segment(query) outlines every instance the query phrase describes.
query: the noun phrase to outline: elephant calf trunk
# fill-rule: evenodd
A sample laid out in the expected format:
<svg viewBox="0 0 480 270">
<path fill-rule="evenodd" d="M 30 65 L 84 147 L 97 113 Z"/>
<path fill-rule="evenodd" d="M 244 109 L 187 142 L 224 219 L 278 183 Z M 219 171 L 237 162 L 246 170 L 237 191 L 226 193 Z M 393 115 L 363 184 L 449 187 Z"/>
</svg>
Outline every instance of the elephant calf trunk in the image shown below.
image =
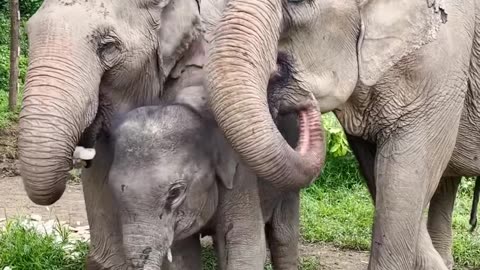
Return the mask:
<svg viewBox="0 0 480 270">
<path fill-rule="evenodd" d="M 169 253 L 171 258 L 170 248 L 173 240 L 173 231 L 171 234 L 163 234 L 158 232 L 158 228 L 163 226 L 156 224 L 127 224 L 122 227 L 124 248 L 127 264 L 134 269 L 141 269 L 160 270 L 163 262 L 163 258 Z"/>
</svg>

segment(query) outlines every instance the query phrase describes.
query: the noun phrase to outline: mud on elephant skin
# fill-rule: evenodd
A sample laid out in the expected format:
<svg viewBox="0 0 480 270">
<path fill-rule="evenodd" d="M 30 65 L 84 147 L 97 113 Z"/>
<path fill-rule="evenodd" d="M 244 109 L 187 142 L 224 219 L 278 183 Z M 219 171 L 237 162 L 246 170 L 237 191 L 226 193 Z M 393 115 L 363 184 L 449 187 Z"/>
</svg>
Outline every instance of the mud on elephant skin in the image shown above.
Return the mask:
<svg viewBox="0 0 480 270">
<path fill-rule="evenodd" d="M 150 106 L 134 109 L 115 122 L 112 134 L 113 163 L 109 174 L 108 187 L 113 195 L 114 203 L 118 208 L 119 228 L 118 234 L 122 235 L 123 248 L 127 265 L 134 268 L 159 269 L 163 263 L 163 269 L 201 269 L 199 234 L 212 234 L 219 259 L 220 269 L 263 269 L 265 261 L 265 229 L 272 254 L 274 269 L 297 269 L 299 228 L 299 192 L 278 190 L 266 182 L 259 181 L 249 168 L 243 164 L 221 133 L 206 103 L 206 92 L 202 86 L 191 85 L 191 77 L 203 78 L 200 67 L 190 67 L 183 71 L 182 76 L 172 84 L 165 96 L 167 100 L 156 106 Z M 296 139 L 297 126 L 294 119 L 280 116 L 279 124 L 285 132 L 286 138 L 292 142 Z M 171 255 L 172 264 L 166 260 Z"/>
<path fill-rule="evenodd" d="M 300 113 L 313 103 L 323 112 L 334 111 L 348 135 L 358 138 L 355 148 L 366 149 L 359 157 L 363 170 L 374 179 L 369 189 L 375 202 L 375 216 L 369 269 L 447 269 L 448 258 L 439 252 L 427 230 L 427 224 L 422 215 L 439 185 L 441 177 L 480 176 L 480 120 L 479 108 L 480 80 L 479 66 L 480 36 L 478 32 L 480 5 L 478 0 L 399 1 L 379 0 L 321 0 L 229 0 L 218 25 L 211 34 L 212 38 L 206 70 L 212 108 L 219 125 L 234 148 L 253 170 L 268 181 L 284 187 L 295 187 L 308 185 L 319 164 L 312 161 L 310 156 L 291 150 L 281 138 L 270 117 L 268 107 L 268 85 L 272 84 L 272 74 L 277 73 L 276 62 L 281 56 L 286 54 L 297 78 L 289 95 L 295 111 Z M 448 165 L 451 174 L 444 174 Z M 253 146 L 250 141 L 259 142 Z M 313 151 L 307 148 L 305 154 Z"/>
</svg>

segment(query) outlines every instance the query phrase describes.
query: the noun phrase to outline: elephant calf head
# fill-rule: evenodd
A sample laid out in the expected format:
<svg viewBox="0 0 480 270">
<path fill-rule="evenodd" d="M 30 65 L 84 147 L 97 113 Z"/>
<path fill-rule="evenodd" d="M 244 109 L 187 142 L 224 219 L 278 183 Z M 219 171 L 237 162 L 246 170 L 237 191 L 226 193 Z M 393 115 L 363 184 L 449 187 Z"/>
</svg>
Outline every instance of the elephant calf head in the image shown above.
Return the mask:
<svg viewBox="0 0 480 270">
<path fill-rule="evenodd" d="M 226 142 L 212 120 L 206 118 L 198 112 L 198 108 L 186 104 L 179 103 L 167 105 L 142 107 L 127 113 L 124 119 L 115 124 L 113 135 L 114 159 L 109 175 L 108 185 L 118 206 L 125 253 L 127 262 L 131 267 L 161 266 L 163 258 L 169 255 L 170 247 L 174 240 L 181 240 L 199 231 L 209 220 L 216 210 L 218 198 L 217 183 L 222 183 L 227 187 L 231 187 L 236 164 L 232 163 L 233 153 L 226 143 L 222 145 L 226 148 L 221 148 L 217 142 L 222 141 Z M 145 257 L 145 250 L 150 254 Z"/>
<path fill-rule="evenodd" d="M 93 147 L 97 133 L 107 126 L 112 113 L 154 103 L 162 93 L 164 81 L 191 42 L 200 32 L 199 6 L 197 0 L 91 0 L 87 1 L 71 0 L 64 1 L 45 0 L 40 8 L 28 21 L 28 31 L 30 60 L 22 109 L 20 115 L 19 147 L 20 169 L 28 196 L 36 203 L 44 205 L 52 204 L 60 198 L 64 191 L 68 172 L 72 167 L 72 157 L 91 158 L 94 152 L 74 151 L 78 144 L 88 148 Z"/>
</svg>

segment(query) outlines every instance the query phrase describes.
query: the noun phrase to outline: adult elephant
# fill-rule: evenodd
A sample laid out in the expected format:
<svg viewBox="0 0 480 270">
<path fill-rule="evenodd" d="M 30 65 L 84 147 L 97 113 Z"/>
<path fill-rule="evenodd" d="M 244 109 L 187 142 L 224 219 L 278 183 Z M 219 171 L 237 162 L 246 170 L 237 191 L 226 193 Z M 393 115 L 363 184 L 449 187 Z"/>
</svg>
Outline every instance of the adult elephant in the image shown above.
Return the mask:
<svg viewBox="0 0 480 270">
<path fill-rule="evenodd" d="M 101 129 L 108 128 L 109 118 L 113 115 L 125 112 L 137 107 L 157 103 L 162 94 L 165 82 L 182 68 L 180 61 L 193 40 L 201 33 L 201 19 L 199 13 L 199 2 L 195 0 L 92 0 L 88 1 L 66 0 L 45 0 L 40 8 L 29 20 L 28 27 L 30 62 L 20 119 L 19 146 L 20 170 L 28 196 L 33 202 L 43 205 L 49 205 L 57 201 L 63 194 L 74 153 L 79 153 L 79 158 L 92 158 L 91 152 L 74 151 L 78 144 L 87 148 L 95 146 L 97 154 L 90 167 L 82 172 L 82 178 L 87 211 L 91 232 L 91 243 L 87 269 L 116 269 L 125 263 L 121 246 L 122 235 L 117 234 L 117 208 L 113 205 L 106 181 L 112 157 L 106 146 L 107 138 Z"/>
<path fill-rule="evenodd" d="M 480 93 L 480 2 L 476 0 L 416 0 L 230 0 L 214 33 L 207 66 L 210 101 L 219 124 L 234 147 L 248 164 L 262 177 L 284 187 L 305 187 L 317 172 L 318 151 L 309 142 L 315 141 L 310 130 L 316 106 L 323 112 L 333 110 L 342 124 L 360 164 L 375 202 L 375 213 L 369 269 L 446 269 L 450 267 L 451 228 L 436 228 L 442 224 L 450 224 L 444 209 L 453 207 L 454 192 L 461 175 L 480 175 L 480 110 L 478 97 Z M 270 113 L 296 111 L 303 122 L 301 148 L 293 150 L 285 143 L 272 122 Z M 283 71 L 284 86 L 290 90 L 273 110 L 266 108 L 272 74 Z M 436 191 L 443 176 L 446 188 L 440 188 L 432 201 L 428 225 L 422 214 Z"/>
</svg>

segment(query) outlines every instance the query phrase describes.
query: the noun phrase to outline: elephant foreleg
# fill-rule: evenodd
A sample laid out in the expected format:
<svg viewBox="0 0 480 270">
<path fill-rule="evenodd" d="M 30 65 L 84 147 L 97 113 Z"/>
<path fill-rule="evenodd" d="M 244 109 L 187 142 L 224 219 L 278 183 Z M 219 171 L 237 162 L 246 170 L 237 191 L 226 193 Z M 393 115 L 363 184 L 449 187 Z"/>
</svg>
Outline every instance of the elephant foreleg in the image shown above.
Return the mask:
<svg viewBox="0 0 480 270">
<path fill-rule="evenodd" d="M 427 232 L 423 219 L 423 212 L 433 195 L 448 162 L 455 144 L 455 133 L 443 132 L 442 136 L 431 136 L 430 131 L 420 130 L 414 131 L 410 130 L 407 134 L 396 134 L 395 138 L 384 142 L 377 150 L 375 173 L 376 189 L 375 219 L 373 228 L 372 251 L 368 270 L 395 270 L 404 269 L 447 270 L 445 263 L 433 246 Z"/>
<path fill-rule="evenodd" d="M 430 203 L 427 226 L 432 241 L 435 248 L 442 257 L 448 268 L 452 269 L 454 263 L 452 253 L 452 216 L 456 195 L 461 179 L 461 177 L 443 177 Z"/>
<path fill-rule="evenodd" d="M 281 202 L 275 209 L 271 220 L 267 225 L 267 238 L 271 254 L 273 269 L 278 270 L 298 270 L 298 251 L 299 229 L 299 192 L 290 192 L 285 194 L 284 198 Z"/>
</svg>

